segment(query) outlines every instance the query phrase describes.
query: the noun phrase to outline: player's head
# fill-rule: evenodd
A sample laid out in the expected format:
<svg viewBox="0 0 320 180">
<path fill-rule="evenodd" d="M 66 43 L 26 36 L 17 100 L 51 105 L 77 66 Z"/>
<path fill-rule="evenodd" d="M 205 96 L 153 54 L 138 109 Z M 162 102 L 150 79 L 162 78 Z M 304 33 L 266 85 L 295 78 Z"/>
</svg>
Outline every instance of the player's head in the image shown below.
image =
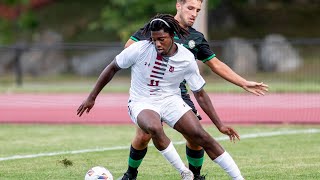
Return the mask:
<svg viewBox="0 0 320 180">
<path fill-rule="evenodd" d="M 177 0 L 176 7 L 177 11 L 176 18 L 179 22 L 181 26 L 185 27 L 183 28 L 190 27 L 194 24 L 194 23 L 201 9 L 201 7 L 203 0 Z"/>
<path fill-rule="evenodd" d="M 176 34 L 179 38 L 183 38 L 189 34 L 188 31 L 187 31 L 180 26 L 178 21 L 174 19 L 175 18 L 171 15 L 167 14 L 159 14 L 154 17 L 151 20 L 146 26 L 143 33 L 146 34 L 150 33 L 151 35 L 150 39 L 154 44 L 159 54 L 166 55 L 169 53 L 172 48 L 174 44 L 174 37 Z"/>
</svg>

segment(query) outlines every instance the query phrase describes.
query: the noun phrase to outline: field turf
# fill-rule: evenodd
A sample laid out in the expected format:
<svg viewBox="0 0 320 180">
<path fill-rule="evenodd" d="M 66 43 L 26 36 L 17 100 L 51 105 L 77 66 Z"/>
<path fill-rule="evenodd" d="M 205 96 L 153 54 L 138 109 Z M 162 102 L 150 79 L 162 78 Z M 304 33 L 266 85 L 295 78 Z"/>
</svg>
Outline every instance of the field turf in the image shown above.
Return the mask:
<svg viewBox="0 0 320 180">
<path fill-rule="evenodd" d="M 31 124 L 27 125 L 1 124 L 0 129 L 0 180 L 25 180 L 50 179 L 59 180 L 66 179 L 75 180 L 84 179 L 85 172 L 91 167 L 100 165 L 109 169 L 116 180 L 126 170 L 130 143 L 135 131 L 133 125 L 41 125 Z M 305 125 L 270 125 L 234 126 L 243 138 L 235 144 L 227 140 L 226 136 L 219 133 L 214 126 L 205 125 L 205 129 L 213 135 L 234 158 L 246 179 L 277 180 L 295 180 L 320 179 L 320 126 L 316 125 L 311 126 Z M 138 179 L 143 180 L 165 180 L 180 179 L 179 175 L 150 143 L 147 155 L 140 167 Z M 202 172 L 209 180 L 214 179 L 225 180 L 230 179 L 221 169 L 206 156 Z M 164 125 L 167 134 L 172 140 L 185 163 L 186 163 L 184 140 L 181 135 Z"/>
</svg>

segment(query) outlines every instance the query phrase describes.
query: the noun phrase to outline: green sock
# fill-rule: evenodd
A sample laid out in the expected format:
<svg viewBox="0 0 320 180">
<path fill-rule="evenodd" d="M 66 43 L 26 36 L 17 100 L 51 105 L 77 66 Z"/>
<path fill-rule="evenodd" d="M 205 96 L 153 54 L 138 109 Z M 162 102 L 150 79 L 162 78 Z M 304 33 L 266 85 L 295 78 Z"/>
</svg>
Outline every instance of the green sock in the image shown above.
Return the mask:
<svg viewBox="0 0 320 180">
<path fill-rule="evenodd" d="M 199 150 L 193 150 L 189 148 L 186 145 L 186 151 L 187 159 L 189 164 L 189 168 L 193 173 L 195 175 L 200 175 L 200 173 L 204 159 L 204 151 L 203 149 Z"/>
<path fill-rule="evenodd" d="M 132 174 L 138 173 L 137 172 L 137 170 L 141 163 L 147 152 L 147 148 L 146 148 L 142 150 L 137 150 L 132 147 L 132 145 L 131 144 L 130 152 L 128 160 L 128 168 L 127 172 L 131 173 Z"/>
</svg>

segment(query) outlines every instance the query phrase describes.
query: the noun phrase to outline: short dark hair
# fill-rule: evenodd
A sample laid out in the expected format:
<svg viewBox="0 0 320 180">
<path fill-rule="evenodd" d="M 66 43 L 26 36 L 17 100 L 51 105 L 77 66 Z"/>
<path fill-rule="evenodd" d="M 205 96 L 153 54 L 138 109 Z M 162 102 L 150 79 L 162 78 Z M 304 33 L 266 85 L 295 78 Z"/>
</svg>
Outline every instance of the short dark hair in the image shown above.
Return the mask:
<svg viewBox="0 0 320 180">
<path fill-rule="evenodd" d="M 174 19 L 174 18 L 172 15 L 168 14 L 158 14 L 150 20 L 150 22 L 146 25 L 144 29 L 143 34 L 146 35 L 152 31 L 158 31 L 162 30 L 172 35 L 176 34 L 180 39 L 183 38 L 184 38 L 189 35 L 189 32 L 185 29 L 180 26 L 178 21 Z M 160 20 L 155 20 L 155 19 L 159 19 Z"/>
</svg>

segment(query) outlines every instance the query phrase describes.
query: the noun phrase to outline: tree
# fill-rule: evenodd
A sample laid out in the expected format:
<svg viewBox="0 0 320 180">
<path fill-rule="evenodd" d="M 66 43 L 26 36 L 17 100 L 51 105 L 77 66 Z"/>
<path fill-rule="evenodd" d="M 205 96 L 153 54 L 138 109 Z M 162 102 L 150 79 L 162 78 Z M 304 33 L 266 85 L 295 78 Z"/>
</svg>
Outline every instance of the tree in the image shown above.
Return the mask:
<svg viewBox="0 0 320 180">
<path fill-rule="evenodd" d="M 170 14 L 175 15 L 176 11 L 175 6 L 177 0 L 160 0 L 156 1 L 144 0 L 110 0 L 108 4 L 104 7 L 101 13 L 101 18 L 90 25 L 90 29 L 98 29 L 100 28 L 106 31 L 112 32 L 116 32 L 116 34 L 122 41 L 126 41 L 132 33 L 149 21 L 150 19 L 158 13 L 166 13 Z M 219 4 L 221 0 L 210 0 L 208 4 L 210 9 L 215 8 Z"/>
<path fill-rule="evenodd" d="M 37 27 L 38 23 L 31 8 L 29 8 L 29 0 L 4 0 L 1 4 L 0 2 L 1 7 L 5 10 L 10 13 L 3 12 L 4 15 L 0 17 L 0 43 L 3 44 L 10 43 L 20 38 L 27 39 L 31 31 L 33 30 Z"/>
<path fill-rule="evenodd" d="M 156 1 L 136 0 L 111 0 L 103 9 L 101 13 L 101 17 L 98 21 L 91 23 L 90 28 L 93 29 L 101 28 L 106 31 L 112 32 L 116 32 L 116 34 L 122 41 L 126 41 L 132 33 L 136 31 L 140 27 L 142 26 L 158 13 L 167 13 L 171 14 L 175 13 L 175 0 L 160 0 Z"/>
</svg>

